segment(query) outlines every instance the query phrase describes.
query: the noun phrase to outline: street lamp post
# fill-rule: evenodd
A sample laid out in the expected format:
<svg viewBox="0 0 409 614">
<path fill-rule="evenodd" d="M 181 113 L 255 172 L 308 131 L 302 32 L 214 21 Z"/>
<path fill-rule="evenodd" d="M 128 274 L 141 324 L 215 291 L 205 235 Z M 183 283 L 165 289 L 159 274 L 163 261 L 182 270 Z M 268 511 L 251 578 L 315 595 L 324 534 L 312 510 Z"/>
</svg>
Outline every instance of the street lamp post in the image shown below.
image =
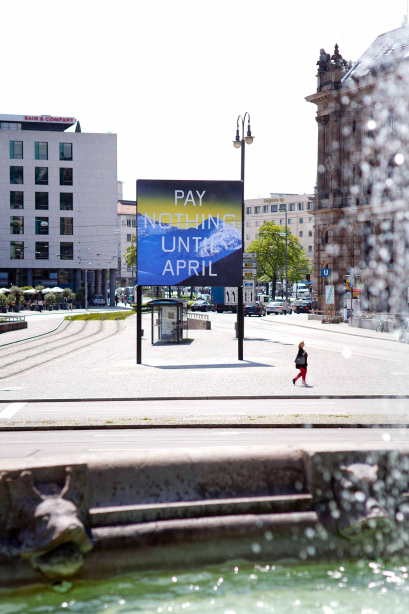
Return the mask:
<svg viewBox="0 0 409 614">
<path fill-rule="evenodd" d="M 288 216 L 287 209 L 287 204 L 281 204 L 280 207 L 280 211 L 285 211 L 285 264 L 286 275 L 285 277 L 286 281 L 286 285 L 285 298 L 287 302 L 288 300 L 288 231 L 287 214 Z"/>
<path fill-rule="evenodd" d="M 244 203 L 244 189 L 245 167 L 245 144 L 249 145 L 253 143 L 254 138 L 251 133 L 250 120 L 250 116 L 247 111 L 243 116 L 239 115 L 237 119 L 236 132 L 235 140 L 233 142 L 234 148 L 241 148 L 241 170 L 242 192 L 242 249 L 244 252 L 244 216 L 245 212 Z M 243 287 L 242 283 L 238 290 L 237 321 L 238 349 L 238 359 L 243 360 L 244 323 Z M 245 136 L 245 123 L 247 119 L 247 133 Z M 241 139 L 240 136 L 240 121 L 241 123 Z"/>
</svg>

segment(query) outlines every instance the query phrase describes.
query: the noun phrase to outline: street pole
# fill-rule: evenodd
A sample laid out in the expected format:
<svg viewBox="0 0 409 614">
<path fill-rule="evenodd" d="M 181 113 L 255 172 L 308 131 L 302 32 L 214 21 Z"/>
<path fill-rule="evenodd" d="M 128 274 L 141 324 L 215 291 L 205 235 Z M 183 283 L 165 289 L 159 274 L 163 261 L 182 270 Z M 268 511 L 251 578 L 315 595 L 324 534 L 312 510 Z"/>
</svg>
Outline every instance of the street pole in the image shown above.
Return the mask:
<svg viewBox="0 0 409 614">
<path fill-rule="evenodd" d="M 87 311 L 88 307 L 88 279 L 87 275 L 88 271 L 86 270 L 84 271 L 85 285 L 85 298 L 84 296 L 85 302 L 85 308 Z"/>
<path fill-rule="evenodd" d="M 287 205 L 286 203 L 285 210 L 285 223 L 286 227 L 285 234 L 286 232 L 285 241 L 285 252 L 286 272 L 286 300 L 288 303 L 288 266 L 287 245 L 288 236 L 287 209 Z"/>
<path fill-rule="evenodd" d="M 138 284 L 137 289 L 137 294 L 136 298 L 137 304 L 137 327 L 136 325 L 137 333 L 136 345 L 137 347 L 137 364 L 142 364 L 142 286 Z"/>
<path fill-rule="evenodd" d="M 244 250 L 244 218 L 245 214 L 244 193 L 245 161 L 245 144 L 252 144 L 254 138 L 251 133 L 250 122 L 250 116 L 247 111 L 244 115 L 237 118 L 236 135 L 235 139 L 233 142 L 234 147 L 239 148 L 241 147 L 241 170 L 242 192 L 242 253 Z M 243 273 L 241 273 L 241 283 L 238 288 L 237 307 L 237 327 L 238 349 L 238 360 L 243 360 L 244 326 L 244 314 L 243 291 Z M 247 134 L 244 132 L 246 117 L 247 119 Z M 242 128 L 241 139 L 239 127 L 240 119 Z"/>
<path fill-rule="evenodd" d="M 244 314 L 243 291 L 243 287 L 242 285 L 238 287 L 237 324 L 238 336 L 238 360 L 244 360 Z M 245 165 L 245 146 L 244 133 L 241 142 L 241 169 L 242 191 L 242 249 L 244 252 L 244 187 Z"/>
</svg>

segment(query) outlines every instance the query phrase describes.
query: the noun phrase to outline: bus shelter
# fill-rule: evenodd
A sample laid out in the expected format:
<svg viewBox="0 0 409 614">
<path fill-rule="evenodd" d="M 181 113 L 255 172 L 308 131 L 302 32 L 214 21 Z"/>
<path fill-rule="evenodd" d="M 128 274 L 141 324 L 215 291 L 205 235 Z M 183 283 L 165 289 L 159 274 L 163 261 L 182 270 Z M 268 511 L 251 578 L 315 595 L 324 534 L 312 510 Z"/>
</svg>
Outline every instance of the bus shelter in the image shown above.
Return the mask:
<svg viewBox="0 0 409 614">
<path fill-rule="evenodd" d="M 183 331 L 187 329 L 187 303 L 179 299 L 173 299 L 159 298 L 146 303 L 151 310 L 151 344 L 158 342 L 179 343 L 183 342 Z"/>
</svg>

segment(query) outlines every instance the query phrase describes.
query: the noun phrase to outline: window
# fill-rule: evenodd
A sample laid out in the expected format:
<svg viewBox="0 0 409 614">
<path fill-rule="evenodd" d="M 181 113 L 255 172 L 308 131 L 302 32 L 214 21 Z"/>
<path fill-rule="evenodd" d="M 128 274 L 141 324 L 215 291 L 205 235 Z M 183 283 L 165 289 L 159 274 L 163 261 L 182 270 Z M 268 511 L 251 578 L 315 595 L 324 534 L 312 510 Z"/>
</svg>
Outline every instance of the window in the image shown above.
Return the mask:
<svg viewBox="0 0 409 614">
<path fill-rule="evenodd" d="M 9 142 L 10 154 L 10 159 L 23 159 L 23 142 L 21 141 L 11 141 Z"/>
<path fill-rule="evenodd" d="M 274 213 L 278 211 L 278 206 L 276 205 L 271 205 L 271 213 Z"/>
<path fill-rule="evenodd" d="M 23 167 L 21 166 L 10 166 L 10 183 L 13 184 L 22 184 L 24 183 L 23 176 Z"/>
<path fill-rule="evenodd" d="M 48 160 L 48 143 L 46 142 L 35 142 L 35 159 L 38 160 Z"/>
<path fill-rule="evenodd" d="M 252 207 L 246 207 L 246 214 L 252 214 Z"/>
<path fill-rule="evenodd" d="M 258 238 L 259 236 L 259 235 L 257 232 L 255 235 L 256 240 Z"/>
<path fill-rule="evenodd" d="M 312 252 L 312 247 L 310 244 L 308 247 L 308 252 L 312 253 L 310 252 Z"/>
<path fill-rule="evenodd" d="M 49 208 L 49 196 L 48 192 L 35 192 L 35 209 L 38 210 L 48 210 Z"/>
<path fill-rule="evenodd" d="M 257 226 L 257 227 L 261 225 L 261 222 L 260 221 L 256 221 L 255 225 Z"/>
<path fill-rule="evenodd" d="M 263 213 L 268 213 L 269 211 L 269 206 L 267 205 L 265 206 L 263 206 Z"/>
<path fill-rule="evenodd" d="M 131 242 L 131 237 L 132 235 L 131 234 L 127 234 L 127 242 Z"/>
<path fill-rule="evenodd" d="M 127 227 L 131 227 L 131 220 L 129 219 L 127 219 Z"/>
<path fill-rule="evenodd" d="M 64 217 L 60 218 L 60 235 L 73 235 L 73 218 L 69 217 Z"/>
<path fill-rule="evenodd" d="M 301 237 L 302 239 L 303 235 L 303 231 L 299 231 L 299 237 Z"/>
<path fill-rule="evenodd" d="M 24 234 L 24 217 L 16 216 L 10 216 L 10 234 Z"/>
<path fill-rule="evenodd" d="M 259 206 L 255 206 L 254 209 L 255 214 L 257 214 L 261 212 L 261 207 Z"/>
<path fill-rule="evenodd" d="M 35 245 L 35 258 L 38 259 L 49 259 L 49 243 L 47 242 L 36 242 Z"/>
<path fill-rule="evenodd" d="M 313 218 L 311 217 L 309 217 L 308 220 L 309 223 L 312 223 Z"/>
<path fill-rule="evenodd" d="M 308 236 L 311 237 L 313 236 L 313 233 L 310 229 Z"/>
<path fill-rule="evenodd" d="M 22 241 L 11 241 L 10 244 L 10 259 L 24 259 L 24 242 Z"/>
<path fill-rule="evenodd" d="M 62 160 L 72 161 L 73 159 L 73 150 L 72 143 L 60 143 L 59 146 L 59 159 Z"/>
<path fill-rule="evenodd" d="M 73 194 L 71 193 L 60 193 L 60 210 L 73 210 Z"/>
<path fill-rule="evenodd" d="M 132 227 L 136 227 L 136 220 L 134 219 L 132 219 Z"/>
<path fill-rule="evenodd" d="M 309 202 L 308 205 L 308 210 L 313 210 L 314 206 L 314 203 L 313 202 Z"/>
<path fill-rule="evenodd" d="M 246 222 L 246 227 L 250 227 L 250 225 L 251 225 L 249 221 Z"/>
<path fill-rule="evenodd" d="M 305 203 L 298 203 L 298 210 L 300 211 L 305 209 Z"/>
<path fill-rule="evenodd" d="M 295 203 L 290 203 L 289 208 L 290 211 L 295 211 L 296 209 Z"/>
<path fill-rule="evenodd" d="M 303 222 L 303 218 L 299 218 L 299 223 L 302 224 Z"/>
<path fill-rule="evenodd" d="M 73 185 L 73 169 L 71 168 L 60 168 L 60 185 Z"/>
<path fill-rule="evenodd" d="M 20 191 L 10 191 L 10 208 L 13 209 L 24 209 L 24 192 Z"/>
<path fill-rule="evenodd" d="M 38 185 L 48 185 L 48 167 L 35 167 L 35 184 Z"/>
<path fill-rule="evenodd" d="M 71 242 L 61 242 L 60 245 L 60 259 L 63 260 L 73 260 L 73 243 Z"/>
<path fill-rule="evenodd" d="M 49 233 L 49 218 L 47 217 L 36 217 L 35 220 L 35 234 L 40 235 L 48 235 Z"/>
<path fill-rule="evenodd" d="M 284 223 L 282 219 L 279 220 L 279 225 L 283 225 L 283 223 Z"/>
<path fill-rule="evenodd" d="M 292 224 L 292 218 L 288 218 L 288 223 L 289 225 Z"/>
<path fill-rule="evenodd" d="M 21 130 L 21 123 L 11 122 L 0 122 L 0 129 L 5 130 Z"/>
<path fill-rule="evenodd" d="M 246 240 L 250 240 L 250 234 L 246 234 Z"/>
</svg>

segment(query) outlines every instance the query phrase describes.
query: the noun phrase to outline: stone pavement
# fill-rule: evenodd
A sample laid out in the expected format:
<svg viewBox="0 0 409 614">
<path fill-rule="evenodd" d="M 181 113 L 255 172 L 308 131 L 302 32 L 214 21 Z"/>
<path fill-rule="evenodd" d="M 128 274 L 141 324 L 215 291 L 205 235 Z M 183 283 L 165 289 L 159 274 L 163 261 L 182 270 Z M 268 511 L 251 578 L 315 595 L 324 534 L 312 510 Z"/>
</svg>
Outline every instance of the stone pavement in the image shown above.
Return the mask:
<svg viewBox="0 0 409 614">
<path fill-rule="evenodd" d="M 322 325 L 320 329 L 299 318 L 304 328 L 282 322 L 277 318 L 246 318 L 246 340 L 244 346 L 244 361 L 237 361 L 237 341 L 234 336 L 234 319 L 233 315 L 211 314 L 212 331 L 190 330 L 191 344 L 152 346 L 147 336 L 150 332 L 150 315 L 143 315 L 143 325 L 146 335 L 143 341 L 143 365 L 136 365 L 136 317 L 126 319 L 124 331 L 99 344 L 43 366 L 40 361 L 34 370 L 1 380 L 0 401 L 18 399 L 111 398 L 189 397 L 283 395 L 287 396 L 324 395 L 409 394 L 408 346 L 387 340 L 363 339 L 348 332 L 344 335 L 336 334 Z M 294 359 L 300 338 L 305 340 L 309 354 L 308 381 L 310 387 L 293 386 L 292 379 L 296 373 Z"/>
</svg>

